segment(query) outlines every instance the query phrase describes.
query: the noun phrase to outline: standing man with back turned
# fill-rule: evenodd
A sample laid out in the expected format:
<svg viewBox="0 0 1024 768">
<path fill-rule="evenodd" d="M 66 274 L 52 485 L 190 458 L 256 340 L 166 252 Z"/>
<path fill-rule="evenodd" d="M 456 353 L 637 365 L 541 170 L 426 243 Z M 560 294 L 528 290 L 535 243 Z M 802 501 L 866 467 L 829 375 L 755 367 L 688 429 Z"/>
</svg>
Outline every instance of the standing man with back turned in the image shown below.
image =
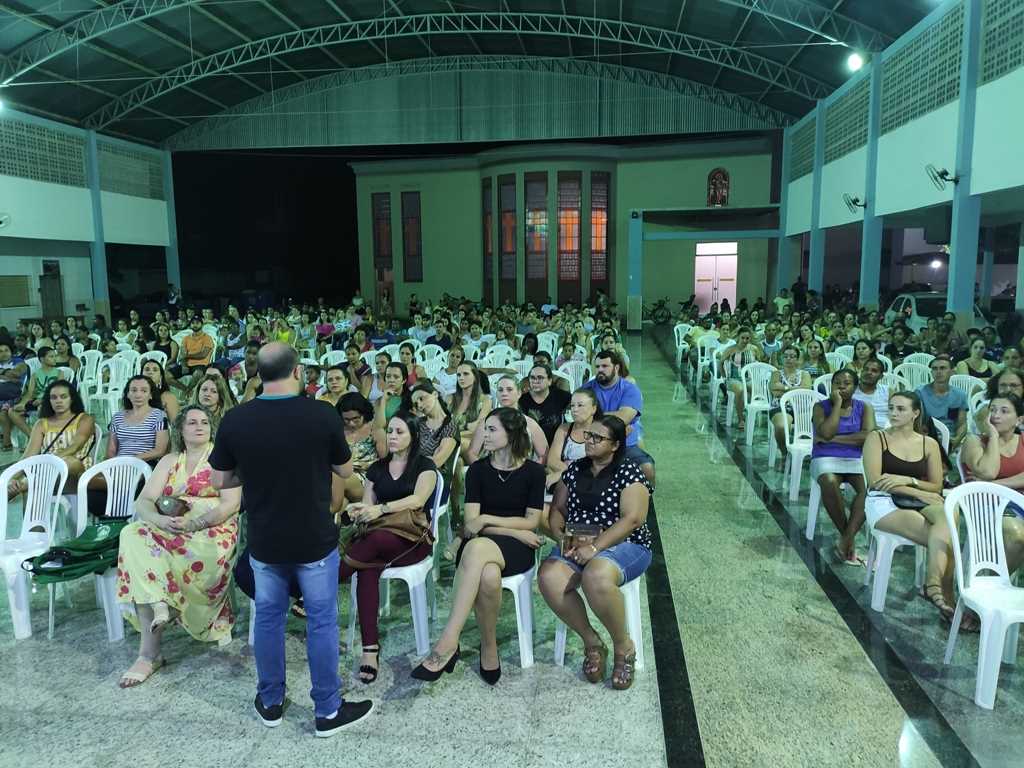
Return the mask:
<svg viewBox="0 0 1024 768">
<path fill-rule="evenodd" d="M 351 456 L 339 414 L 328 404 L 299 396 L 304 374 L 295 349 L 277 341 L 260 348 L 257 361 L 264 394 L 227 412 L 217 434 L 215 446 L 209 460 L 214 471 L 211 483 L 218 488 L 238 487 L 244 481 L 248 539 L 255 582 L 255 654 L 259 684 L 254 707 L 265 726 L 275 727 L 282 722 L 285 693 L 285 628 L 291 578 L 299 582 L 307 615 L 307 651 L 312 683 L 316 737 L 327 737 L 366 717 L 374 707 L 371 701 L 343 702 L 340 695 L 337 601 L 339 569 L 338 532 L 330 513 L 331 472 L 345 479 L 352 474 Z"/>
</svg>

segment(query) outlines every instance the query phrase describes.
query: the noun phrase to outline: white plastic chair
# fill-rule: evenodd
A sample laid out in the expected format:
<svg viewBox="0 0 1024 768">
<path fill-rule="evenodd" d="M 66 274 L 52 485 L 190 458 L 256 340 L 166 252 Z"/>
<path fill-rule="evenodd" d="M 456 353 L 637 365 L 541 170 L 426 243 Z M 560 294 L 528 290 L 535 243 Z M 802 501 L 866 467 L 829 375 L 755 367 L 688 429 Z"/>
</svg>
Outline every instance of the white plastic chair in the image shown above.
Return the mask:
<svg viewBox="0 0 1024 768">
<path fill-rule="evenodd" d="M 570 377 L 572 381 L 572 392 L 580 388 L 590 377 L 590 368 L 586 362 L 578 360 L 571 360 L 562 364 L 557 370 L 563 373 Z"/>
<path fill-rule="evenodd" d="M 446 367 L 446 363 L 440 355 L 422 362 L 421 367 L 423 368 L 428 379 L 434 379 L 440 371 Z"/>
<path fill-rule="evenodd" d="M 775 368 L 768 363 L 754 362 L 744 366 L 741 371 L 741 377 L 744 389 L 746 424 L 746 445 L 752 448 L 754 432 L 756 428 L 757 417 L 762 414 L 766 416 L 770 410 L 771 396 L 769 385 Z M 727 423 L 731 422 L 731 418 L 727 413 Z"/>
<path fill-rule="evenodd" d="M 876 358 L 883 364 L 884 368 L 884 373 L 888 373 L 893 371 L 893 367 L 892 360 L 887 356 L 883 354 L 876 354 Z"/>
<path fill-rule="evenodd" d="M 167 354 L 159 350 L 155 350 L 141 354 L 136 362 L 136 373 L 141 373 L 142 368 L 147 361 L 152 360 L 158 363 L 162 368 L 166 368 L 167 364 Z"/>
<path fill-rule="evenodd" d="M 909 363 L 920 364 L 928 367 L 935 356 L 928 353 L 912 353 L 904 358 L 903 363 Z"/>
<path fill-rule="evenodd" d="M 881 384 L 887 388 L 890 394 L 909 390 L 909 384 L 901 375 L 894 373 L 884 373 L 880 381 Z"/>
<path fill-rule="evenodd" d="M 676 351 L 675 358 L 676 371 L 680 374 L 683 372 L 683 360 L 689 352 L 689 345 L 686 341 L 686 337 L 692 329 L 692 325 L 681 323 L 674 326 L 673 332 Z"/>
<path fill-rule="evenodd" d="M 360 356 L 362 361 L 372 369 L 370 370 L 375 370 L 376 358 L 381 352 L 375 349 L 362 353 Z"/>
<path fill-rule="evenodd" d="M 60 373 L 62 379 L 70 383 L 74 384 L 75 380 L 75 370 L 69 366 L 60 366 L 56 368 Z"/>
<path fill-rule="evenodd" d="M 981 621 L 975 702 L 978 706 L 988 709 L 994 708 L 1001 662 L 1015 664 L 1018 648 L 1019 624 L 1024 622 L 1024 589 L 1012 586 L 1009 575 L 1002 531 L 1003 512 L 1010 501 L 1024 507 L 1024 496 L 1006 487 L 986 482 L 972 482 L 953 489 L 945 499 L 945 514 L 950 529 L 955 562 L 955 574 L 959 596 L 947 643 L 943 664 L 949 664 L 956 642 L 964 608 L 969 608 L 977 613 Z M 963 560 L 956 517 L 958 508 L 964 521 L 967 537 L 965 550 L 967 557 L 966 568 Z"/>
<path fill-rule="evenodd" d="M 636 671 L 644 670 L 644 650 L 640 590 L 642 576 L 620 586 L 620 591 L 623 595 L 628 633 L 636 649 Z M 564 623 L 557 621 L 554 648 L 554 660 L 556 665 L 564 667 L 564 661 L 567 631 Z"/>
<path fill-rule="evenodd" d="M 846 367 L 852 361 L 848 357 L 837 352 L 827 352 L 825 356 L 829 366 L 832 371 L 836 371 Z"/>
<path fill-rule="evenodd" d="M 57 456 L 41 455 L 21 460 L 7 468 L 0 476 L 0 532 L 4 537 L 0 546 L 0 569 L 4 573 L 15 639 L 25 639 L 32 635 L 30 612 L 29 573 L 21 568 L 23 560 L 35 557 L 47 551 L 53 543 L 57 512 L 68 473 L 67 464 Z M 22 497 L 24 505 L 22 525 L 19 538 L 6 539 L 8 504 L 6 489 L 12 479 L 23 472 L 28 480 L 28 490 Z"/>
<path fill-rule="evenodd" d="M 863 474 L 863 466 L 861 458 L 845 458 L 823 457 L 811 461 L 809 471 L 811 478 L 809 494 L 808 511 L 805 532 L 805 538 L 810 541 L 814 540 L 817 519 L 820 511 L 821 503 L 821 488 L 817 481 L 819 476 L 825 473 L 848 474 Z M 844 483 L 843 487 L 847 487 Z"/>
<path fill-rule="evenodd" d="M 573 379 L 568 374 L 560 370 L 556 370 L 552 372 L 553 381 L 557 383 L 557 380 L 563 380 L 567 382 L 569 386 L 569 392 L 573 391 Z"/>
<path fill-rule="evenodd" d="M 25 363 L 28 368 L 29 376 L 30 377 L 36 373 L 42 364 L 38 357 L 31 357 L 25 359 Z"/>
<path fill-rule="evenodd" d="M 983 393 L 986 388 L 986 382 L 979 378 L 973 376 L 961 374 L 955 374 L 950 377 L 949 386 L 964 393 L 969 402 L 974 393 L 980 389 Z"/>
<path fill-rule="evenodd" d="M 909 362 L 905 361 L 894 369 L 895 373 L 903 377 L 907 382 L 910 388 L 914 390 L 931 382 L 932 378 L 931 369 L 927 366 L 919 363 Z"/>
<path fill-rule="evenodd" d="M 483 356 L 483 354 L 478 346 L 468 344 L 463 346 L 464 355 L 464 359 L 474 362 L 480 361 Z"/>
<path fill-rule="evenodd" d="M 523 669 L 533 666 L 534 662 L 533 643 L 533 611 L 532 588 L 536 565 L 524 573 L 501 578 L 501 588 L 512 593 L 516 612 L 520 659 L 520 665 Z"/>
<path fill-rule="evenodd" d="M 833 373 L 825 373 L 815 378 L 812 383 L 812 388 L 816 391 L 828 398 L 831 392 L 831 382 Z"/>
<path fill-rule="evenodd" d="M 513 361 L 508 367 L 513 370 L 514 370 L 518 378 L 523 379 L 527 378 L 533 366 L 533 358 L 531 356 L 526 359 Z"/>
<path fill-rule="evenodd" d="M 421 656 L 426 655 L 430 650 L 429 629 L 429 619 L 427 611 L 427 580 L 430 579 L 431 585 L 430 591 L 431 615 L 436 614 L 436 600 L 435 585 L 433 579 L 434 555 L 432 554 L 418 563 L 408 566 L 386 568 L 382 572 L 380 578 L 386 589 L 385 614 L 390 610 L 390 595 L 386 582 L 390 580 L 399 579 L 407 584 L 409 591 L 417 654 Z M 431 519 L 431 526 L 435 551 L 438 545 L 438 525 L 444 481 L 442 475 L 437 471 L 437 480 L 432 502 Z M 358 570 L 352 576 L 350 585 L 351 599 L 350 619 L 348 631 L 348 649 L 354 649 L 355 628 L 358 611 L 356 594 Z"/>
<path fill-rule="evenodd" d="M 319 357 L 319 364 L 323 367 L 329 367 L 343 363 L 347 359 L 344 350 L 330 350 Z M 371 361 L 370 366 L 374 365 Z"/>
<path fill-rule="evenodd" d="M 153 471 L 148 464 L 134 457 L 115 457 L 97 464 L 82 474 L 78 480 L 76 499 L 76 535 L 80 535 L 86 528 L 88 514 L 88 483 L 98 475 L 102 475 L 107 483 L 106 504 L 103 516 L 113 518 L 125 518 L 133 516 L 136 493 L 142 483 L 147 482 Z M 95 583 L 97 601 L 103 610 L 109 642 L 124 640 L 123 621 L 119 603 L 116 598 L 117 578 L 117 568 L 110 568 L 101 575 L 96 576 Z M 51 599 L 51 635 L 52 631 L 52 603 Z"/>
<path fill-rule="evenodd" d="M 85 350 L 85 348 L 83 344 L 79 342 L 72 342 L 71 347 L 72 354 L 76 357 L 80 358 Z"/>
<path fill-rule="evenodd" d="M 380 352 L 388 354 L 393 362 L 399 361 L 400 357 L 400 348 L 399 344 L 388 344 L 381 348 Z"/>
<path fill-rule="evenodd" d="M 989 401 L 987 397 L 987 392 L 983 390 L 984 391 L 976 392 L 969 398 L 969 411 L 968 428 L 970 433 L 975 434 L 980 434 L 977 421 L 981 411 L 989 405 Z"/>
<path fill-rule="evenodd" d="M 849 361 L 852 361 L 854 354 L 854 345 L 841 345 L 832 350 L 833 352 L 843 356 Z"/>
<path fill-rule="evenodd" d="M 556 354 L 559 342 L 559 334 L 549 331 L 544 331 L 537 335 L 539 351 L 547 351 L 553 358 Z"/>
<path fill-rule="evenodd" d="M 813 426 L 812 417 L 813 405 L 828 398 L 815 391 L 802 389 L 794 389 L 783 394 L 780 399 L 780 407 L 783 412 L 793 411 L 793 422 L 791 426 L 789 419 L 784 420 L 785 441 L 787 452 L 784 476 L 788 473 L 789 479 L 789 500 L 794 501 L 798 499 L 803 461 L 810 456 L 813 448 Z"/>
<path fill-rule="evenodd" d="M 102 353 L 97 350 L 86 350 L 78 355 L 81 364 L 79 374 L 79 381 L 82 383 L 79 389 L 83 391 L 84 397 L 84 390 L 95 383 L 97 374 L 97 370 L 102 358 Z"/>
<path fill-rule="evenodd" d="M 444 349 L 438 345 L 434 344 L 427 344 L 416 350 L 415 357 L 416 361 L 422 364 L 437 358 L 444 353 Z"/>
<path fill-rule="evenodd" d="M 486 368 L 507 368 L 514 361 L 516 356 L 514 351 L 509 346 L 496 346 L 487 350 L 482 360 L 481 365 Z"/>
<path fill-rule="evenodd" d="M 726 362 L 722 358 L 722 354 L 729 349 L 729 344 L 724 344 L 715 348 L 711 354 L 711 365 L 710 369 L 711 373 L 709 384 L 710 395 L 711 399 L 711 410 L 713 417 L 717 418 L 717 412 L 722 386 L 727 381 L 726 368 Z M 726 394 L 732 394 L 730 389 Z"/>
<path fill-rule="evenodd" d="M 708 333 L 701 336 L 697 342 L 697 349 L 698 355 L 694 386 L 699 408 L 699 393 L 702 385 L 704 372 L 706 371 L 710 372 L 713 364 L 715 351 L 720 345 L 717 336 L 712 336 Z"/>
</svg>

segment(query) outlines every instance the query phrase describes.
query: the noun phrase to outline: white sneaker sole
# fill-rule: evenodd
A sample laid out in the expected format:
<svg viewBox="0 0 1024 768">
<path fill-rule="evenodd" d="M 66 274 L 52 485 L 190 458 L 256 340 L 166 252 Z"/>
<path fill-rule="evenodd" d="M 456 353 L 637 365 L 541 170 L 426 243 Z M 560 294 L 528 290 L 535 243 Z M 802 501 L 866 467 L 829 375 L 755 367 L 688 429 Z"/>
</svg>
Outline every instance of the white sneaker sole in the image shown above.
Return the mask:
<svg viewBox="0 0 1024 768">
<path fill-rule="evenodd" d="M 263 715 L 259 712 L 254 703 L 253 708 L 260 722 L 268 728 L 275 728 L 281 725 L 284 716 L 275 720 L 269 720 L 263 717 Z"/>
<path fill-rule="evenodd" d="M 315 730 L 315 736 L 319 738 L 328 738 L 340 732 L 364 722 L 373 712 L 376 705 L 371 702 L 371 707 L 363 716 L 358 719 L 325 731 Z"/>
</svg>

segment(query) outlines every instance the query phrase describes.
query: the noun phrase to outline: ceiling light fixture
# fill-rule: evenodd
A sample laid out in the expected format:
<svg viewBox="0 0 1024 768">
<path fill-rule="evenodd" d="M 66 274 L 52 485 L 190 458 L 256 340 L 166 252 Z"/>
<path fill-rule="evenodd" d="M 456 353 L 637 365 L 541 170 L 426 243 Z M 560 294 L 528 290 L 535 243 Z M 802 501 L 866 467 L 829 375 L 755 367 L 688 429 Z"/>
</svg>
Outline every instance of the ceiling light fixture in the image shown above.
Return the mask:
<svg viewBox="0 0 1024 768">
<path fill-rule="evenodd" d="M 859 53 L 853 52 L 847 57 L 847 67 L 852 72 L 857 72 L 863 67 L 864 61 L 863 57 Z"/>
<path fill-rule="evenodd" d="M 942 266 L 942 261 L 938 259 L 936 259 L 931 262 L 931 267 L 936 270 L 940 269 Z"/>
</svg>

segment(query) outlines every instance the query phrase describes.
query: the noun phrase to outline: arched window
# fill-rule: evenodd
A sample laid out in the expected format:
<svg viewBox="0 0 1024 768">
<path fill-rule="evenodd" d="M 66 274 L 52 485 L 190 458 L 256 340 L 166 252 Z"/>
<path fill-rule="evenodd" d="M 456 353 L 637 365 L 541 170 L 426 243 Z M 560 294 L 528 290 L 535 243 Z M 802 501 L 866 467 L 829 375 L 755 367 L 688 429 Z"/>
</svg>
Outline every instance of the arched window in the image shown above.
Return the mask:
<svg viewBox="0 0 1024 768">
<path fill-rule="evenodd" d="M 707 181 L 707 207 L 722 207 L 728 205 L 730 178 L 728 172 L 723 168 L 716 168 L 709 173 Z"/>
</svg>

